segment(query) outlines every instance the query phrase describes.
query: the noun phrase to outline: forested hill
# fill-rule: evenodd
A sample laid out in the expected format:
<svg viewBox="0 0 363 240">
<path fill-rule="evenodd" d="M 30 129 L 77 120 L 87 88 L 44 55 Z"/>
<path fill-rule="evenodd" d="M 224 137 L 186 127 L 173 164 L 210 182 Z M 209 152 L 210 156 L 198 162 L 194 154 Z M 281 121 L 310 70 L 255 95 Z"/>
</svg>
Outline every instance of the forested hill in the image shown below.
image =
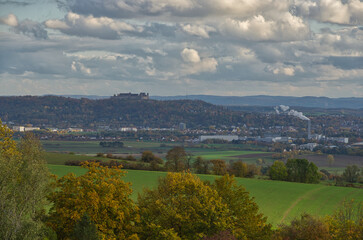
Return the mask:
<svg viewBox="0 0 363 240">
<path fill-rule="evenodd" d="M 363 98 L 339 98 L 317 97 L 305 96 L 307 97 L 280 96 L 267 96 L 263 95 L 257 96 L 224 96 L 202 95 L 188 95 L 186 96 L 171 96 L 167 97 L 163 96 L 151 96 L 152 99 L 159 100 L 176 100 L 189 99 L 200 100 L 217 105 L 230 106 L 269 106 L 286 105 L 296 107 L 323 108 L 325 109 L 334 108 L 359 109 L 363 109 Z"/>
<path fill-rule="evenodd" d="M 177 126 L 181 122 L 187 123 L 188 127 L 193 127 L 215 125 L 232 125 L 241 122 L 242 117 L 240 113 L 229 110 L 223 107 L 217 106 L 198 100 L 180 100 L 168 101 L 146 100 L 129 100 L 113 98 L 94 100 L 84 98 L 80 99 L 70 98 L 55 96 L 20 96 L 18 97 L 0 97 L 0 118 L 4 121 L 12 121 L 18 124 L 25 124 L 29 123 L 39 126 L 45 125 L 45 126 L 68 127 L 73 126 L 92 127 L 98 125 L 112 126 L 113 127 L 134 125 L 135 126 L 162 127 L 172 127 Z"/>
</svg>

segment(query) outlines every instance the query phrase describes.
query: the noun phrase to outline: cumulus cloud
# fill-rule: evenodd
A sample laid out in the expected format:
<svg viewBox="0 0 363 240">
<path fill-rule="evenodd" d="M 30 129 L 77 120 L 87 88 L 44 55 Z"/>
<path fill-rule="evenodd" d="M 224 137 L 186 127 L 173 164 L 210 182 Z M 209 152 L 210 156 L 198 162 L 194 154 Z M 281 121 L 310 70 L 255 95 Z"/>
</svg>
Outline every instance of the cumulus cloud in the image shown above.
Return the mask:
<svg viewBox="0 0 363 240">
<path fill-rule="evenodd" d="M 185 62 L 194 63 L 200 62 L 201 60 L 197 51 L 193 49 L 186 48 L 181 52 L 181 56 Z"/>
<path fill-rule="evenodd" d="M 88 36 L 95 37 L 103 39 L 118 39 L 125 32 L 141 32 L 142 28 L 134 26 L 130 24 L 110 18 L 106 17 L 102 17 L 96 18 L 91 15 L 87 16 L 80 15 L 75 13 L 69 12 L 63 20 L 49 20 L 45 22 L 46 27 L 53 29 L 56 29 L 66 34 L 80 36 Z"/>
<path fill-rule="evenodd" d="M 10 14 L 6 17 L 4 17 L 0 18 L 0 23 L 3 24 L 10 26 L 14 32 L 18 33 L 22 33 L 26 35 L 34 37 L 38 39 L 48 39 L 48 34 L 46 30 L 44 28 L 43 24 L 27 19 L 24 20 L 19 22 L 17 18 L 14 14 Z"/>
<path fill-rule="evenodd" d="M 310 30 L 307 24 L 301 18 L 294 16 L 289 13 L 284 13 L 286 14 L 280 15 L 278 19 L 266 19 L 264 16 L 260 15 L 255 16 L 246 20 L 241 20 L 229 18 L 220 26 L 220 30 L 224 33 L 230 36 L 243 39 L 255 41 L 265 41 L 269 40 L 276 41 L 290 41 L 297 40 L 306 39 L 309 35 Z"/>
<path fill-rule="evenodd" d="M 291 5 L 290 10 L 296 14 L 307 18 L 311 18 L 321 22 L 327 22 L 331 23 L 348 25 L 363 24 L 363 2 L 359 0 L 347 0 L 343 1 L 339 0 L 316 0 L 318 1 L 310 0 L 295 0 L 293 5 Z"/>
<path fill-rule="evenodd" d="M 13 27 L 16 27 L 18 25 L 18 21 L 16 16 L 14 14 L 10 14 L 6 17 L 4 17 L 0 18 L 0 23 L 3 24 Z"/>
<path fill-rule="evenodd" d="M 195 36 L 197 36 L 203 38 L 209 38 L 209 33 L 211 32 L 215 32 L 216 30 L 215 28 L 205 25 L 197 25 L 189 24 L 186 24 L 182 25 L 182 30 L 188 34 Z"/>
<path fill-rule="evenodd" d="M 72 71 L 75 72 L 80 72 L 86 75 L 92 75 L 92 72 L 90 68 L 85 67 L 85 65 L 83 63 L 79 62 L 73 61 L 71 67 Z"/>
<path fill-rule="evenodd" d="M 280 75 L 293 76 L 295 75 L 297 71 L 304 72 L 303 66 L 297 65 L 299 66 L 287 65 L 280 63 L 276 63 L 278 64 L 271 65 L 267 65 L 265 69 L 266 72 L 269 72 L 274 74 L 275 75 Z"/>
<path fill-rule="evenodd" d="M 218 64 L 217 60 L 214 58 L 210 58 L 208 57 L 204 58 L 200 58 L 198 51 L 194 49 L 184 48 L 181 53 L 181 56 L 184 62 L 185 62 L 184 67 L 182 71 L 182 74 L 188 75 L 192 74 L 196 74 L 202 72 L 215 72 Z"/>
</svg>

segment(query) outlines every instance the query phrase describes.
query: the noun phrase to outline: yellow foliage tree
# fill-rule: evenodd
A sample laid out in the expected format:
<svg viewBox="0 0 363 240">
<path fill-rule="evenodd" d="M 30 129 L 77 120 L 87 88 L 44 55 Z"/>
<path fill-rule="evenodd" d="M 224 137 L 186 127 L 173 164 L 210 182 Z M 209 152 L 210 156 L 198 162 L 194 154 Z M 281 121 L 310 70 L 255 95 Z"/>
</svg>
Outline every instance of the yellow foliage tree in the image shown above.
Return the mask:
<svg viewBox="0 0 363 240">
<path fill-rule="evenodd" d="M 271 224 L 267 224 L 267 218 L 262 215 L 259 211 L 258 205 L 254 201 L 254 199 L 250 197 L 248 192 L 241 186 L 236 183 L 234 176 L 224 175 L 224 176 L 216 180 L 212 187 L 217 190 L 220 197 L 221 195 L 222 202 L 226 204 L 230 213 L 229 212 L 229 216 L 232 220 L 230 224 L 233 235 L 239 239 L 250 239 L 259 240 L 270 239 L 272 233 L 271 228 Z"/>
<path fill-rule="evenodd" d="M 344 201 L 335 213 L 331 216 L 327 216 L 325 220 L 328 224 L 331 237 L 332 240 L 359 240 L 363 239 L 363 201 L 357 202 L 357 203 L 353 200 L 348 201 Z"/>
<path fill-rule="evenodd" d="M 8 158 L 8 159 L 15 156 L 19 156 L 20 154 L 17 150 L 16 146 L 16 142 L 14 141 L 12 137 L 13 135 L 13 131 L 9 129 L 6 125 L 2 124 L 1 118 L 0 120 L 0 156 L 2 156 L 4 158 Z"/>
<path fill-rule="evenodd" d="M 230 229 L 232 221 L 226 204 L 223 203 L 216 190 L 202 182 L 198 177 L 190 173 L 168 173 L 165 178 L 160 179 L 158 187 L 153 190 L 145 190 L 143 194 L 139 196 L 138 201 L 140 209 L 141 223 L 141 227 L 142 231 L 140 237 L 143 239 L 186 239 L 191 240 L 213 235 L 224 230 Z"/>
<path fill-rule="evenodd" d="M 87 213 L 90 219 L 96 226 L 102 239 L 139 239 L 135 233 L 135 225 L 139 218 L 138 213 L 138 208 L 130 198 L 132 191 L 130 187 L 130 183 L 125 183 L 121 178 L 125 172 L 121 170 L 121 166 L 110 168 L 100 166 L 96 163 L 86 163 L 83 167 L 89 169 L 87 173 L 78 177 L 72 173 L 68 174 L 57 180 L 55 185 L 58 190 L 52 193 L 49 198 L 53 202 L 48 223 L 57 233 L 58 239 L 69 239 L 76 223 Z"/>
</svg>

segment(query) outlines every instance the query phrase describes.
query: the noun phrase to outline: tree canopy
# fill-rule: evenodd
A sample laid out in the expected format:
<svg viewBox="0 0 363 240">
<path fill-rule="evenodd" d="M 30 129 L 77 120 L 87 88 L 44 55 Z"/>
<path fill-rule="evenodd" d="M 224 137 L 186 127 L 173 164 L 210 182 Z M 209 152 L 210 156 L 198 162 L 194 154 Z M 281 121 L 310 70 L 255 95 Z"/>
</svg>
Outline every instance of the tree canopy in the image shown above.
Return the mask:
<svg viewBox="0 0 363 240">
<path fill-rule="evenodd" d="M 132 191 L 129 183 L 125 183 L 121 178 L 125 172 L 121 170 L 121 166 L 111 168 L 99 166 L 99 163 L 89 163 L 83 166 L 88 169 L 87 173 L 81 176 L 77 176 L 72 173 L 68 174 L 57 180 L 55 185 L 58 190 L 52 193 L 49 198 L 53 203 L 48 221 L 48 224 L 57 232 L 58 238 L 63 239 L 68 238 L 71 234 L 77 222 L 81 219 L 84 214 L 87 214 L 92 222 L 96 225 L 98 231 L 103 239 L 126 239 L 134 237 L 133 233 L 135 232 L 134 227 L 139 217 L 137 213 L 138 208 L 130 198 Z"/>
<path fill-rule="evenodd" d="M 144 227 L 141 237 L 153 239 L 169 239 L 165 236 L 175 235 L 181 239 L 201 239 L 202 237 L 209 236 L 231 227 L 231 219 L 227 205 L 223 203 L 217 191 L 204 183 L 196 176 L 189 173 L 168 173 L 165 178 L 160 179 L 158 187 L 153 190 L 146 190 L 138 199 L 140 209 L 141 223 Z"/>
<path fill-rule="evenodd" d="M 227 175 L 216 180 L 214 184 L 208 184 L 203 182 L 196 176 L 190 173 L 170 173 L 164 178 L 160 179 L 157 189 L 144 191 L 143 195 L 139 195 L 138 201 L 140 209 L 141 223 L 143 231 L 139 237 L 153 239 L 168 239 L 172 236 L 181 239 L 199 239 L 206 237 L 218 236 L 222 232 L 230 232 L 239 239 L 267 239 L 271 234 L 271 225 L 266 223 L 266 219 L 263 215 L 258 213 L 258 206 L 243 187 L 237 185 L 233 177 Z"/>
<path fill-rule="evenodd" d="M 282 180 L 282 181 L 286 180 L 288 175 L 286 166 L 285 166 L 284 162 L 276 160 L 271 166 L 269 170 L 269 174 L 271 179 L 274 180 Z"/>
<path fill-rule="evenodd" d="M 166 157 L 167 160 L 165 165 L 168 171 L 178 172 L 181 171 L 186 170 L 187 166 L 187 158 L 188 156 L 184 148 L 182 147 L 177 146 L 168 151 Z"/>
<path fill-rule="evenodd" d="M 288 176 L 288 180 L 293 182 L 310 183 L 318 183 L 320 178 L 320 175 L 318 171 L 318 168 L 314 163 L 310 162 L 306 159 L 291 159 L 287 160 L 286 165 Z"/>
<path fill-rule="evenodd" d="M 40 238 L 45 227 L 40 218 L 44 211 L 44 207 L 47 204 L 46 197 L 50 190 L 50 184 L 49 179 L 50 175 L 44 159 L 43 152 L 40 143 L 32 134 L 28 134 L 23 138 L 18 147 L 12 137 L 12 131 L 0 122 L 0 239 L 35 239 Z"/>
</svg>

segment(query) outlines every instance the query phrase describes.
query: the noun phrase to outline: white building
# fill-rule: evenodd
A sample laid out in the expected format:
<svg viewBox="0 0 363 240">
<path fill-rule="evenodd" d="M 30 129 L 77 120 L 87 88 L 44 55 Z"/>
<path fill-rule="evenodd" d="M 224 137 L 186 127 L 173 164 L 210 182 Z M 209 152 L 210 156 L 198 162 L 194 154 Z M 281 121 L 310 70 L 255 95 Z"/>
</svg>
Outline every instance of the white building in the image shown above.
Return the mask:
<svg viewBox="0 0 363 240">
<path fill-rule="evenodd" d="M 318 144 L 316 143 L 306 143 L 308 144 L 303 144 L 298 147 L 303 150 L 308 150 L 313 151 L 316 146 L 317 148 Z"/>
<path fill-rule="evenodd" d="M 14 126 L 11 128 L 15 131 L 20 132 L 24 132 L 25 131 L 25 127 L 23 126 Z"/>
<path fill-rule="evenodd" d="M 24 131 L 31 131 L 40 130 L 40 128 L 38 127 L 24 127 Z"/>
<path fill-rule="evenodd" d="M 137 132 L 137 128 L 135 127 L 123 127 L 119 129 L 121 132 Z"/>
</svg>

